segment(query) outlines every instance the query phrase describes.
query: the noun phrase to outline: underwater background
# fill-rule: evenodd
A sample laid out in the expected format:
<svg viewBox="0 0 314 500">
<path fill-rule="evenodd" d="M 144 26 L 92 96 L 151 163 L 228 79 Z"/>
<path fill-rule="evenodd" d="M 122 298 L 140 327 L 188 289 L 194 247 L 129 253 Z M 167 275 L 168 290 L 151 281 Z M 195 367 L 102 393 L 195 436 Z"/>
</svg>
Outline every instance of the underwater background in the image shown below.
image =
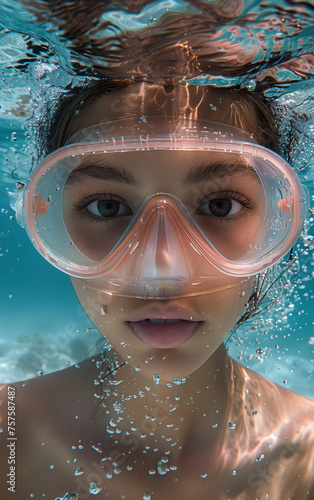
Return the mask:
<svg viewBox="0 0 314 500">
<path fill-rule="evenodd" d="M 280 130 L 281 152 L 299 174 L 301 181 L 309 188 L 311 205 L 314 209 L 314 7 L 312 2 L 235 0 L 227 1 L 152 1 L 131 0 L 123 2 L 93 1 L 32 1 L 0 0 L 0 273 L 0 382 L 9 382 L 38 376 L 73 364 L 97 352 L 104 341 L 85 314 L 76 298 L 68 277 L 53 268 L 33 248 L 25 232 L 16 222 L 9 204 L 9 192 L 17 190 L 17 183 L 25 181 L 37 158 L 34 132 L 47 104 L 74 86 L 97 78 L 138 78 L 165 83 L 184 83 L 243 88 L 259 92 L 270 101 Z M 260 313 L 238 328 L 226 342 L 230 355 L 243 364 L 279 384 L 306 396 L 314 398 L 314 274 L 313 217 L 311 209 L 303 234 L 295 248 L 287 270 L 286 261 L 277 267 L 266 288 L 267 294 Z"/>
</svg>

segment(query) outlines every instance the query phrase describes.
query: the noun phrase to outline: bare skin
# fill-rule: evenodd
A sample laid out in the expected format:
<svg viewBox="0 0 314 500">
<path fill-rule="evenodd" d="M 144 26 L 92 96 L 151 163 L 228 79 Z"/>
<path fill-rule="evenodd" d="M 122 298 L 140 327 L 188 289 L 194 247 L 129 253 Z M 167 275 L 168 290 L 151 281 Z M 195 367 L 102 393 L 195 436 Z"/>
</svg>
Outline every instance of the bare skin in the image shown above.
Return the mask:
<svg viewBox="0 0 314 500">
<path fill-rule="evenodd" d="M 273 384 L 228 358 L 223 348 L 219 348 L 211 361 L 211 372 L 204 366 L 183 384 L 171 390 L 151 384 L 149 392 L 127 364 L 118 370 L 112 379 L 124 381 L 104 400 L 108 415 L 93 394 L 94 390 L 93 381 L 99 372 L 92 360 L 81 363 L 80 368 L 74 367 L 40 378 L 15 385 L 17 413 L 17 483 L 16 498 L 23 500 L 33 493 L 35 498 L 62 498 L 68 492 L 77 492 L 80 498 L 93 498 L 88 492 L 88 485 L 95 480 L 103 488 L 98 498 L 135 500 L 150 492 L 153 498 L 178 498 L 187 500 L 195 496 L 202 499 L 214 498 L 218 500 L 264 498 L 267 493 L 270 498 L 314 498 L 312 470 L 314 433 L 313 429 L 314 405 L 312 401 Z M 123 402 L 125 409 L 121 414 L 114 411 L 112 404 L 133 392 L 138 398 Z M 110 434 L 105 429 L 115 430 L 109 420 L 120 418 L 118 426 L 122 432 Z M 7 406 L 7 386 L 3 386 L 1 392 L 3 408 Z M 8 470 L 6 454 L 2 453 L 1 471 Z M 82 467 L 84 475 L 75 476 L 75 469 Z M 7 495 L 7 487 L 2 484 L 2 496 Z M 125 389 L 125 381 L 130 382 L 132 389 Z M 168 467 L 166 474 L 160 473 Z M 219 367 L 214 370 L 215 361 Z"/>
<path fill-rule="evenodd" d="M 33 494 L 33 498 L 63 498 L 67 493 L 76 492 L 80 500 L 93 497 L 92 487 L 101 489 L 97 498 L 116 500 L 162 499 L 245 500 L 268 498 L 275 500 L 314 498 L 313 479 L 313 432 L 314 402 L 279 387 L 228 358 L 223 342 L 239 319 L 254 285 L 254 278 L 240 279 L 228 278 L 228 285 L 204 294 L 160 301 L 126 297 L 110 296 L 78 278 L 71 278 L 74 289 L 87 314 L 112 347 L 107 359 L 90 359 L 74 367 L 16 385 L 16 423 L 18 442 L 16 471 L 18 500 L 23 500 Z M 233 115 L 220 95 L 182 89 L 166 93 L 158 86 L 135 83 L 133 89 L 117 91 L 90 104 L 70 126 L 68 137 L 83 127 L 133 116 L 191 113 L 192 118 L 206 118 L 244 127 L 245 118 L 238 112 Z M 186 203 L 195 198 L 185 189 L 180 175 L 171 173 L 163 155 L 135 157 L 131 166 L 143 182 L 141 187 L 132 189 L 106 181 L 98 188 L 99 182 L 84 183 L 83 194 L 89 196 L 97 189 L 102 193 L 110 193 L 130 202 L 142 203 L 141 196 L 161 184 L 172 190 Z M 149 345 L 136 336 L 130 325 L 144 307 L 166 311 L 185 311 L 197 325 L 192 338 L 174 347 Z M 242 244 L 241 235 L 254 238 L 261 214 L 252 203 L 246 211 L 240 207 L 233 238 L 240 249 Z M 171 156 L 183 173 L 198 165 L 193 155 Z M 78 246 L 83 245 L 82 234 L 91 229 L 78 219 L 77 225 L 73 224 L 73 239 Z M 1 389 L 2 405 L 2 426 L 6 429 L 8 385 Z M 99 240 L 94 225 L 87 240 L 94 238 L 94 244 L 83 248 L 86 252 L 94 251 Z M 65 219 L 70 226 L 74 220 L 66 200 L 64 209 Z M 7 455 L 1 454 L 1 470 L 8 470 Z M 252 107 L 252 126 L 259 126 Z M 2 482 L 2 497 L 7 496 L 7 485 Z M 113 373 L 105 375 L 111 361 L 114 365 Z M 83 195 L 76 185 L 75 200 Z M 197 185 L 197 192 L 204 191 L 205 185 Z"/>
</svg>

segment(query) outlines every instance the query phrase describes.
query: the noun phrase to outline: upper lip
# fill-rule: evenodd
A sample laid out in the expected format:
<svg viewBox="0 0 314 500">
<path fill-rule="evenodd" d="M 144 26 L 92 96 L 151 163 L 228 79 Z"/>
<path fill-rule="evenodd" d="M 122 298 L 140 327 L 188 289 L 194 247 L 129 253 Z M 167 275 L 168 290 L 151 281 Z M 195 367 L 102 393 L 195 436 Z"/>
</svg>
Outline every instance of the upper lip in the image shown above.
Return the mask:
<svg viewBox="0 0 314 500">
<path fill-rule="evenodd" d="M 135 322 L 142 321 L 148 319 L 154 318 L 167 319 L 177 319 L 189 321 L 202 321 L 197 316 L 191 309 L 187 309 L 183 307 L 175 305 L 168 305 L 163 307 L 156 305 L 151 305 L 139 308 L 126 319 L 127 322 Z"/>
</svg>

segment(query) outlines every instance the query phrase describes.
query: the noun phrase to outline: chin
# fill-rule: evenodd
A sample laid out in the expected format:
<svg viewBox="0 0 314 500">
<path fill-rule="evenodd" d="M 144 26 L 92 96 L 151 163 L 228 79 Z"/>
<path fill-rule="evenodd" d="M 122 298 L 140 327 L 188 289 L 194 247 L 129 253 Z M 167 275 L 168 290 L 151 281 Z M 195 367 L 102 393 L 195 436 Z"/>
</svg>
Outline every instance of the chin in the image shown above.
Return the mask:
<svg viewBox="0 0 314 500">
<path fill-rule="evenodd" d="M 173 379 L 185 379 L 191 376 L 210 358 L 214 351 L 209 348 L 195 353 L 195 349 L 184 349 L 180 348 L 168 349 L 157 349 L 151 348 L 145 350 L 145 352 L 129 354 L 125 357 L 125 353 L 119 353 L 128 364 L 137 379 L 142 377 L 145 381 L 145 385 L 149 385 L 151 388 L 156 385 L 169 384 L 173 384 Z M 181 380 L 176 380 L 177 384 L 173 385 L 179 385 Z"/>
</svg>

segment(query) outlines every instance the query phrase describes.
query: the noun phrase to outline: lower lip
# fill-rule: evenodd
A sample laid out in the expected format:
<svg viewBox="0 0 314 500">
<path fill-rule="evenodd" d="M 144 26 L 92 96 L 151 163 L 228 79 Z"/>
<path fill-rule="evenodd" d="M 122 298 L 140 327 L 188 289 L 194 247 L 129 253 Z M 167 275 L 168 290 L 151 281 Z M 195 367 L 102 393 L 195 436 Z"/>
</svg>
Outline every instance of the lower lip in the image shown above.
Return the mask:
<svg viewBox="0 0 314 500">
<path fill-rule="evenodd" d="M 156 348 L 173 348 L 181 346 L 191 339 L 195 332 L 197 327 L 201 323 L 191 321 L 181 320 L 170 323 L 152 323 L 147 320 L 135 322 L 128 322 L 136 337 L 148 346 Z"/>
</svg>

